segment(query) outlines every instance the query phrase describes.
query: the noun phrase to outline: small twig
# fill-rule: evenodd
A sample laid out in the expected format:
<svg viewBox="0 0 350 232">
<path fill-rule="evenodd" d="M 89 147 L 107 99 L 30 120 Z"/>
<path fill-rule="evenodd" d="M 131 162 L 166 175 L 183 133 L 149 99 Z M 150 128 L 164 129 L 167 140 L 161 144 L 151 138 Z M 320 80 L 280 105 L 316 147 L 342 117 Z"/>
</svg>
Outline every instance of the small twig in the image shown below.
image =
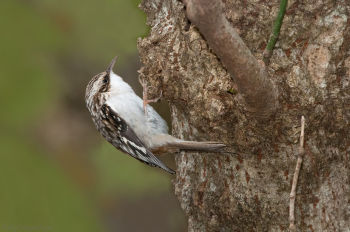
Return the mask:
<svg viewBox="0 0 350 232">
<path fill-rule="evenodd" d="M 269 39 L 268 43 L 264 51 L 263 56 L 264 57 L 263 59 L 266 65 L 268 65 L 271 57 L 272 56 L 272 52 L 274 48 L 276 43 L 279 36 L 280 30 L 283 20 L 286 10 L 288 4 L 288 0 L 281 0 L 278 14 L 275 20 L 273 27 L 272 32 Z"/>
<path fill-rule="evenodd" d="M 290 195 L 289 214 L 289 219 L 290 225 L 289 227 L 290 231 L 296 231 L 295 220 L 295 216 L 294 211 L 295 207 L 296 189 L 300 170 L 303 159 L 304 149 L 304 137 L 305 119 L 303 115 L 301 118 L 301 126 L 300 143 L 297 162 L 294 174 L 292 186 Z"/>
</svg>

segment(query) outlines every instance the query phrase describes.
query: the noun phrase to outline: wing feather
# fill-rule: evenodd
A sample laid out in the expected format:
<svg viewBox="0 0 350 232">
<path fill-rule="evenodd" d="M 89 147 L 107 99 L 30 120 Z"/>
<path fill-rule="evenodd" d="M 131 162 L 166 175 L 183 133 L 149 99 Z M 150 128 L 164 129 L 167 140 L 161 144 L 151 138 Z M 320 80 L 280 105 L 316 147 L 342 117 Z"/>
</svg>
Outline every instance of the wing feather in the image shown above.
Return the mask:
<svg viewBox="0 0 350 232">
<path fill-rule="evenodd" d="M 158 167 L 172 174 L 176 172 L 169 168 L 149 151 L 142 141 L 141 141 L 133 130 L 126 122 L 123 118 L 122 118 L 114 111 L 108 105 L 104 104 L 102 107 L 102 110 L 104 118 L 102 121 L 105 126 L 109 131 L 113 131 L 116 135 L 116 137 L 112 139 L 111 143 L 119 149 L 137 159 L 142 162 L 147 164 L 151 166 Z"/>
</svg>

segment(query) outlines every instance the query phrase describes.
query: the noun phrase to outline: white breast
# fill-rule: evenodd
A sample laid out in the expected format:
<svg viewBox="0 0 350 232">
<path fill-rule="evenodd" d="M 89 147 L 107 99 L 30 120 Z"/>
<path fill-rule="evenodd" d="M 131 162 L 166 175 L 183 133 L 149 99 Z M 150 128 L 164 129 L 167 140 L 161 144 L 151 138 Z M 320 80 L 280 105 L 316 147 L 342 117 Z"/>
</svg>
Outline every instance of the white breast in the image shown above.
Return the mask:
<svg viewBox="0 0 350 232">
<path fill-rule="evenodd" d="M 120 117 L 124 119 L 127 123 L 134 131 L 140 139 L 144 142 L 146 146 L 151 147 L 154 145 L 152 139 L 154 136 L 161 134 L 168 134 L 168 127 L 166 123 L 162 117 L 149 105 L 147 107 L 147 117 L 145 114 L 143 108 L 143 100 L 137 96 L 130 86 L 122 80 L 122 78 L 113 73 L 111 77 L 111 87 L 108 93 L 107 103 Z"/>
</svg>

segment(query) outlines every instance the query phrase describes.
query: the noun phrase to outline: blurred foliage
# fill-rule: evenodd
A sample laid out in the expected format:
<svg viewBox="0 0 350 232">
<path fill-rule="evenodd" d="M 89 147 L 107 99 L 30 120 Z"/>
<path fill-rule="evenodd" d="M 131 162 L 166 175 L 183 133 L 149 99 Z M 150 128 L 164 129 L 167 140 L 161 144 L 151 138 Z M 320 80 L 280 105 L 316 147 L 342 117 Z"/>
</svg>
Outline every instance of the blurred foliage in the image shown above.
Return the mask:
<svg viewBox="0 0 350 232">
<path fill-rule="evenodd" d="M 0 144 L 2 152 L 0 159 L 0 184 L 2 189 L 0 192 L 0 231 L 73 231 L 103 231 L 103 228 L 87 198 L 82 195 L 66 176 L 62 175 L 59 168 L 51 161 L 47 157 L 41 156 L 39 151 L 33 146 L 22 141 L 20 145 L 15 138 L 9 136 L 0 136 Z"/>
<path fill-rule="evenodd" d="M 104 143 L 98 149 L 94 158 L 96 161 L 98 173 L 97 176 L 99 185 L 98 188 L 103 194 L 119 192 L 118 194 L 139 197 L 148 192 L 157 193 L 166 191 L 169 187 L 170 183 L 166 173 L 164 171 L 149 167 L 142 163 L 120 152 L 116 152 L 116 150 L 111 144 Z"/>
<path fill-rule="evenodd" d="M 103 70 L 115 55 L 119 56 L 118 67 L 123 68 L 136 53 L 136 38 L 146 35 L 145 16 L 137 7 L 139 0 L 102 0 L 98 1 L 44 0 L 0 0 L 0 103 L 1 107 L 0 122 L 0 231 L 110 231 L 114 229 L 105 224 L 103 208 L 99 205 L 106 197 L 141 198 L 143 194 L 150 195 L 169 191 L 170 183 L 168 175 L 156 169 L 150 168 L 118 151 L 106 142 L 98 143 L 91 143 L 88 141 L 98 141 L 96 132 L 84 106 L 83 92 L 86 84 L 93 75 Z M 92 190 L 82 189 L 78 178 L 73 177 L 78 172 L 89 172 L 89 174 L 80 174 L 91 183 Z M 68 104 L 66 99 L 73 99 L 74 104 Z M 78 128 L 70 125 L 82 125 L 83 129 Z M 135 76 L 137 66 L 133 68 Z M 52 144 L 57 144 L 58 150 Z"/>
<path fill-rule="evenodd" d="M 145 14 L 136 8 L 139 2 L 135 0 L 128 1 L 118 0 L 87 1 L 55 0 L 34 1 L 40 4 L 39 8 L 41 11 L 61 33 L 65 37 L 66 47 L 65 45 L 66 52 L 74 52 L 78 53 L 82 56 L 88 57 L 93 61 L 97 61 L 104 60 L 104 64 L 108 63 L 117 53 L 123 60 L 126 55 L 135 53 L 136 49 L 136 39 L 141 36 L 145 35 L 147 31 L 145 25 Z"/>
<path fill-rule="evenodd" d="M 14 127 L 21 128 L 35 118 L 44 104 L 48 104 L 54 93 L 52 84 L 49 79 L 53 76 L 45 66 L 39 67 L 43 52 L 49 53 L 57 50 L 62 42 L 60 34 L 49 23 L 19 2 L 10 0 L 4 0 L 0 2 L 0 26 L 1 30 L 0 43 L 0 75 L 1 79 L 0 92 L 0 104 L 2 108 L 0 119 L 1 126 Z"/>
</svg>

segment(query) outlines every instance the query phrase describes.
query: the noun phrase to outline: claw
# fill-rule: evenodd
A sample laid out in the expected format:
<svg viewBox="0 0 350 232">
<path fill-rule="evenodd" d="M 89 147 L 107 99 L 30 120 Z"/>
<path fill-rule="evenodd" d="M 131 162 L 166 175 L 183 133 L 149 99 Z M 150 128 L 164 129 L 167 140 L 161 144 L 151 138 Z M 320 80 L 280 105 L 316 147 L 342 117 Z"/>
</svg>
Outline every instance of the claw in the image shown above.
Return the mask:
<svg viewBox="0 0 350 232">
<path fill-rule="evenodd" d="M 147 115 L 147 105 L 150 103 L 159 101 L 162 96 L 162 91 L 161 91 L 159 96 L 153 99 L 148 99 L 147 95 L 148 89 L 149 88 L 146 82 L 144 82 L 146 81 L 139 78 L 139 81 L 143 88 L 143 107 L 145 115 L 146 117 Z"/>
</svg>

